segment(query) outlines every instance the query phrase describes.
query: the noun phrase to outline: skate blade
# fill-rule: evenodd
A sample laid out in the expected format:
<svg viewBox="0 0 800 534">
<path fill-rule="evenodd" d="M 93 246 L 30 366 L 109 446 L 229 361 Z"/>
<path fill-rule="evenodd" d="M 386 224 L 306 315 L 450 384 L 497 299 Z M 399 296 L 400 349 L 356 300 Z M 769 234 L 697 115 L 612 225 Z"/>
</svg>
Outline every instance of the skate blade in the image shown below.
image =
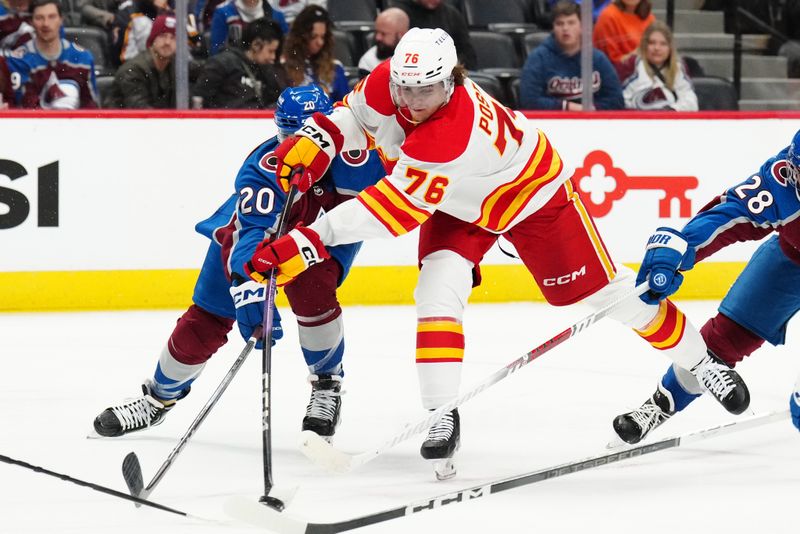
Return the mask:
<svg viewBox="0 0 800 534">
<path fill-rule="evenodd" d="M 452 458 L 446 458 L 444 459 L 433 460 L 434 473 L 437 480 L 442 481 L 448 480 L 454 477 L 458 473 Z"/>
</svg>

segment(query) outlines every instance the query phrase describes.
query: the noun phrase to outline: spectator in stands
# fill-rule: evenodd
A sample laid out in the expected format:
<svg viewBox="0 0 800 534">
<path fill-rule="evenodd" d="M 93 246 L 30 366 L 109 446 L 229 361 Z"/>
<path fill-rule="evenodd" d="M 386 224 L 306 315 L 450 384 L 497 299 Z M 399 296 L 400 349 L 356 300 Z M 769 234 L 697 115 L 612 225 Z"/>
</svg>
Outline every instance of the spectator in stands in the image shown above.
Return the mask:
<svg viewBox="0 0 800 534">
<path fill-rule="evenodd" d="M 85 25 L 98 27 L 107 31 L 111 31 L 116 17 L 116 13 L 120 4 L 120 0 L 76 0 L 76 7 L 81 15 L 81 22 Z"/>
<path fill-rule="evenodd" d="M 0 56 L 0 110 L 7 109 L 14 106 L 14 92 L 12 86 L 11 78 L 9 70 L 7 66 L 6 59 L 2 56 Z"/>
<path fill-rule="evenodd" d="M 120 64 L 132 59 L 147 49 L 146 43 L 150 34 L 153 22 L 158 15 L 170 11 L 166 0 L 125 0 L 119 5 L 112 27 L 111 39 L 114 56 Z"/>
<path fill-rule="evenodd" d="M 201 98 L 203 108 L 246 109 L 262 109 L 274 104 L 286 84 L 280 70 L 273 68 L 281 42 L 282 34 L 278 25 L 274 21 L 263 18 L 252 22 L 244 28 L 242 39 L 243 50 L 232 46 L 207 60 L 194 88 L 194 96 Z"/>
<path fill-rule="evenodd" d="M 287 36 L 283 56 L 283 64 L 287 74 L 289 85 L 294 87 L 311 84 L 318 84 L 332 100 L 339 101 L 349 92 L 349 84 L 342 64 L 334 58 L 334 44 L 332 31 L 332 22 L 327 11 L 321 7 L 312 5 L 305 8 L 298 14 Z"/>
<path fill-rule="evenodd" d="M 400 39 L 409 30 L 409 17 L 402 9 L 391 7 L 381 12 L 375 19 L 374 45 L 361 56 L 358 63 L 359 72 L 362 77 L 367 75 L 379 64 L 393 55 L 396 46 Z"/>
<path fill-rule="evenodd" d="M 641 110 L 661 110 L 698 111 L 698 100 L 683 64 L 675 47 L 671 30 L 666 24 L 660 21 L 655 21 L 645 30 L 636 54 L 629 56 L 619 67 L 618 71 L 623 82 L 623 93 L 626 108 Z"/>
<path fill-rule="evenodd" d="M 610 0 L 593 0 L 593 21 L 596 21 L 598 17 L 600 12 L 609 4 Z M 550 7 L 552 9 L 556 3 L 561 0 L 548 0 L 548 4 Z M 581 4 L 581 0 L 574 0 L 579 5 Z"/>
<path fill-rule="evenodd" d="M 474 69 L 477 64 L 477 57 L 470 40 L 468 27 L 465 17 L 453 6 L 441 0 L 394 0 L 393 5 L 403 10 L 408 14 L 410 21 L 410 27 L 431 28 L 442 28 L 453 38 L 457 51 L 459 62 L 468 69 Z"/>
<path fill-rule="evenodd" d="M 594 29 L 593 38 L 593 43 L 595 47 L 604 52 L 613 63 L 619 63 L 629 54 L 634 52 L 639 45 L 643 31 L 656 19 L 651 11 L 651 3 L 647 0 L 613 0 L 600 14 Z"/>
<path fill-rule="evenodd" d="M 31 3 L 32 23 L 36 36 L 6 58 L 12 77 L 18 77 L 19 82 L 15 99 L 24 108 L 64 109 L 93 108 L 98 107 L 93 57 L 90 52 L 74 45 L 69 41 L 61 37 L 63 18 L 62 6 L 58 0 L 35 0 Z"/>
<path fill-rule="evenodd" d="M 253 21 L 260 18 L 266 18 L 271 19 L 278 23 L 283 33 L 289 32 L 289 28 L 282 13 L 273 10 L 267 0 L 228 0 L 216 7 L 211 20 L 211 32 L 210 55 L 218 54 L 227 44 L 240 48 L 244 26 Z"/>
<path fill-rule="evenodd" d="M 296 17 L 303 9 L 309 5 L 317 5 L 327 10 L 328 0 L 268 0 L 274 9 L 283 13 L 287 23 L 291 25 Z"/>
<path fill-rule="evenodd" d="M 781 15 L 783 32 L 791 39 L 780 47 L 778 54 L 787 58 L 788 62 L 787 75 L 791 78 L 800 78 L 800 0 L 785 0 Z"/>
<path fill-rule="evenodd" d="M 580 7 L 572 1 L 561 0 L 553 7 L 553 29 L 551 35 L 529 55 L 522 70 L 520 90 L 520 108 L 525 109 L 542 109 L 576 111 L 584 109 L 581 103 L 583 88 L 581 73 L 581 30 Z M 624 109 L 624 103 L 621 87 L 616 72 L 607 57 L 600 50 L 592 49 L 593 70 L 592 75 L 592 89 L 594 109 L 605 110 Z"/>
<path fill-rule="evenodd" d="M 157 17 L 153 24 L 146 43 L 146 52 L 139 55 L 123 64 L 117 71 L 109 95 L 104 103 L 104 107 L 136 109 L 170 109 L 175 108 L 175 71 L 173 61 L 176 51 L 176 18 L 172 15 L 162 14 Z"/>
<path fill-rule="evenodd" d="M 33 27 L 31 24 L 30 0 L 9 0 L 0 2 L 0 50 L 13 50 L 24 44 L 32 39 L 34 32 Z"/>
</svg>

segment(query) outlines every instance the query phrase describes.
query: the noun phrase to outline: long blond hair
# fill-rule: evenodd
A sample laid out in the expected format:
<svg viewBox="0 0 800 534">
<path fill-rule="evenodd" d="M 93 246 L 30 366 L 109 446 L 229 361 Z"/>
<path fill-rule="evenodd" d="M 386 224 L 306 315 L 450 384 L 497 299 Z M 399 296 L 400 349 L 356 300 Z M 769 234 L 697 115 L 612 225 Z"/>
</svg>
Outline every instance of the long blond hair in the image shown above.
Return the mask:
<svg viewBox="0 0 800 534">
<path fill-rule="evenodd" d="M 644 64 L 646 71 L 651 78 L 656 76 L 655 68 L 646 60 L 646 52 L 650 36 L 654 33 L 661 33 L 669 45 L 670 53 L 667 59 L 665 67 L 659 70 L 667 86 L 670 90 L 674 89 L 675 80 L 677 76 L 680 65 L 680 60 L 675 46 L 672 32 L 666 23 L 656 20 L 648 26 L 643 33 L 637 52 Z"/>
</svg>

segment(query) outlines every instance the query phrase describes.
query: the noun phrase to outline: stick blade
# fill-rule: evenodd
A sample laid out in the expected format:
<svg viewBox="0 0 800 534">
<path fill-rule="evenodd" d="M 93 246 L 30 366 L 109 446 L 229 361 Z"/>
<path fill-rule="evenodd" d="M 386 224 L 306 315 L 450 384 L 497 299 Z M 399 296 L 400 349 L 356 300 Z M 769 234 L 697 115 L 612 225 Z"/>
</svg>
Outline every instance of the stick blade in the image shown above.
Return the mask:
<svg viewBox="0 0 800 534">
<path fill-rule="evenodd" d="M 260 503 L 254 498 L 249 498 L 241 496 L 237 496 L 226 500 L 224 504 L 224 510 L 230 517 L 248 524 L 282 534 L 306 534 L 308 523 L 298 519 Z"/>
<path fill-rule="evenodd" d="M 339 473 L 345 473 L 350 471 L 355 467 L 352 456 L 335 448 L 327 441 L 322 437 L 311 431 L 302 431 L 300 437 L 299 446 L 302 453 L 310 460 L 314 463 L 332 472 Z"/>
<path fill-rule="evenodd" d="M 139 460 L 135 452 L 130 452 L 124 459 L 122 465 L 122 473 L 127 486 L 131 495 L 136 497 L 140 497 L 144 488 L 142 472 Z"/>
</svg>

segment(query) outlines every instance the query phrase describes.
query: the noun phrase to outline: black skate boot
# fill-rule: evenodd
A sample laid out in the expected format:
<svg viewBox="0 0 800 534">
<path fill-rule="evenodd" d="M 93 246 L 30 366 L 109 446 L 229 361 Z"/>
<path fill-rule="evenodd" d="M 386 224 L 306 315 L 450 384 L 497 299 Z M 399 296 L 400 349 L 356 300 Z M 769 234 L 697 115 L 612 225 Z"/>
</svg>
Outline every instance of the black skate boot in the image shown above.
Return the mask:
<svg viewBox="0 0 800 534">
<path fill-rule="evenodd" d="M 322 375 L 312 375 L 308 378 L 312 386 L 311 395 L 302 424 L 302 431 L 310 430 L 330 442 L 339 423 L 341 406 L 341 377 L 337 375 Z"/>
<path fill-rule="evenodd" d="M 750 397 L 748 388 L 738 373 L 709 351 L 707 356 L 691 370 L 697 379 L 728 412 L 737 415 L 742 413 L 749 407 Z"/>
<path fill-rule="evenodd" d="M 629 444 L 635 444 L 645 438 L 649 432 L 662 424 L 675 413 L 671 400 L 667 395 L 663 393 L 659 384 L 654 394 L 648 399 L 636 410 L 617 416 L 613 422 L 614 430 L 621 440 Z"/>
<path fill-rule="evenodd" d="M 446 414 L 430 428 L 428 435 L 421 447 L 420 452 L 423 458 L 434 461 L 434 469 L 437 479 L 444 480 L 454 477 L 456 471 L 452 459 L 460 444 L 460 420 L 458 410 L 454 409 Z"/>
<path fill-rule="evenodd" d="M 149 383 L 144 383 L 142 387 L 143 396 L 129 401 L 120 405 L 107 408 L 94 419 L 94 430 L 103 437 L 118 437 L 136 431 L 142 430 L 160 424 L 169 410 L 181 399 L 189 393 L 190 388 L 185 389 L 177 399 L 163 400 L 153 396 Z"/>
</svg>

